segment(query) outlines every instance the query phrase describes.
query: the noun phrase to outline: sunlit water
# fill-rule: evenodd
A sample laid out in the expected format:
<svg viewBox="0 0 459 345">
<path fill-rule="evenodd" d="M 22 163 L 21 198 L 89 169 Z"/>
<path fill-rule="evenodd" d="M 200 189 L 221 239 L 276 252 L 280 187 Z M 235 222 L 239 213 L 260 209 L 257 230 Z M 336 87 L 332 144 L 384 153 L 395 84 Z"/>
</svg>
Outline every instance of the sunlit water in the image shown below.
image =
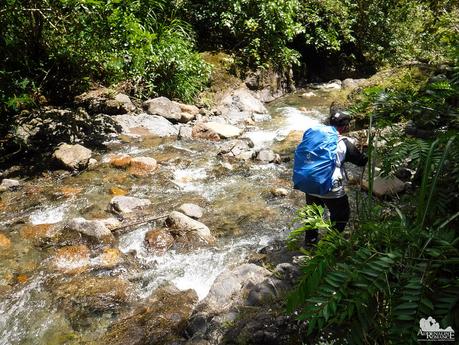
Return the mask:
<svg viewBox="0 0 459 345">
<path fill-rule="evenodd" d="M 110 143 L 110 152 L 98 157 L 101 162 L 108 162 L 113 154 L 125 154 L 154 157 L 161 164 L 158 172 L 151 176 L 136 178 L 124 171 L 103 164 L 94 171 L 86 171 L 79 175 L 60 178 L 57 182 L 53 177 L 36 179 L 27 183 L 24 189 L 2 195 L 3 211 L 0 204 L 0 230 L 11 239 L 12 246 L 0 254 L 0 345 L 19 344 L 62 344 L 74 339 L 89 337 L 92 330 L 74 329 L 53 298 L 53 291 L 44 288 L 44 282 L 55 273 L 49 271 L 50 256 L 54 248 L 37 247 L 34 241 L 23 236 L 22 229 L 26 225 L 59 224 L 77 216 L 96 218 L 113 216 L 107 211 L 111 197 L 110 188 L 117 187 L 126 190 L 130 196 L 149 198 L 154 215 L 166 214 L 186 202 L 198 203 L 205 211 L 201 221 L 208 226 L 218 239 L 212 248 L 201 248 L 185 253 L 178 253 L 172 250 L 161 256 L 152 254 L 144 245 L 145 234 L 152 226 L 141 225 L 120 236 L 116 245 L 123 253 L 133 255 L 142 268 L 136 284 L 137 299 L 148 297 L 161 283 L 170 282 L 180 289 L 194 289 L 201 300 L 206 296 L 215 278 L 226 268 L 235 266 L 247 260 L 248 256 L 277 238 L 284 238 L 288 232 L 288 225 L 296 208 L 303 204 L 303 194 L 292 191 L 287 198 L 275 198 L 269 192 L 275 187 L 291 188 L 291 164 L 233 163 L 233 171 L 221 167 L 221 158 L 217 156 L 220 144 L 200 141 L 177 141 L 169 139 L 146 139 L 142 141 L 119 141 Z M 324 97 L 301 98 L 296 94 L 274 102 L 268 106 L 273 120 L 260 122 L 243 135 L 253 140 L 256 149 L 269 147 L 287 136 L 290 131 L 302 131 L 323 120 L 328 111 L 329 101 Z M 79 262 L 55 262 L 56 267 L 66 269 L 78 268 Z"/>
</svg>

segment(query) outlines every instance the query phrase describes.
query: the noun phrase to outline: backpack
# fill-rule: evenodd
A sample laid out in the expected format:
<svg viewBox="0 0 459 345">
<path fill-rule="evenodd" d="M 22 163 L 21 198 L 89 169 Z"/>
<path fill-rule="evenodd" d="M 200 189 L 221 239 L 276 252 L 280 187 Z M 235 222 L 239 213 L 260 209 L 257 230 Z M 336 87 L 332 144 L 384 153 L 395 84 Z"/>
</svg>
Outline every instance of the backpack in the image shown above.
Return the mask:
<svg viewBox="0 0 459 345">
<path fill-rule="evenodd" d="M 307 130 L 304 134 L 302 141 L 297 147 L 295 151 L 293 174 L 293 180 L 294 188 L 309 194 L 323 195 L 329 192 L 332 187 L 332 176 L 334 171 L 337 151 L 338 138 L 339 136 L 337 131 L 334 127 L 323 125 L 316 125 Z"/>
</svg>

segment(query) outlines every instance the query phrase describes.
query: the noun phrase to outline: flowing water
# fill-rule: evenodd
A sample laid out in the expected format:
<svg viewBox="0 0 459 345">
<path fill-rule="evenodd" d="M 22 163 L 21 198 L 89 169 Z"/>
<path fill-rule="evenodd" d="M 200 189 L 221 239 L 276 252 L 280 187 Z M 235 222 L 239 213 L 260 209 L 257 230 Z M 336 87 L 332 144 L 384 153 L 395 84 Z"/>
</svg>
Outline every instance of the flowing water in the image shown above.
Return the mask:
<svg viewBox="0 0 459 345">
<path fill-rule="evenodd" d="M 295 209 L 303 204 L 304 195 L 291 189 L 291 161 L 278 164 L 254 162 L 233 163 L 233 170 L 223 167 L 218 153 L 221 143 L 201 141 L 179 141 L 171 139 L 146 138 L 142 140 L 122 138 L 110 143 L 108 152 L 97 157 L 101 164 L 93 170 L 74 175 L 60 172 L 48 174 L 26 181 L 21 189 L 2 193 L 0 204 L 0 233 L 6 237 L 6 243 L 0 242 L 0 345 L 15 344 L 72 344 L 97 338 L 114 319 L 111 313 L 82 313 L 76 304 L 65 303 L 74 296 L 64 294 L 79 277 L 123 277 L 133 284 L 129 297 L 130 304 L 149 296 L 158 286 L 168 282 L 181 289 L 194 289 L 201 300 L 206 296 L 215 277 L 227 267 L 232 267 L 247 260 L 248 256 L 277 238 L 285 238 Z M 107 210 L 114 188 L 122 189 L 130 196 L 150 199 L 152 215 L 164 215 L 186 202 L 198 204 L 204 209 L 204 216 L 199 220 L 210 228 L 218 241 L 210 248 L 200 248 L 185 252 L 171 250 L 162 256 L 153 254 L 144 245 L 145 234 L 155 223 L 140 225 L 117 237 L 116 242 L 108 244 L 90 243 L 81 247 L 82 239 L 64 235 L 49 238 L 49 232 L 74 217 L 105 218 L 112 216 Z M 285 144 L 285 139 L 291 131 L 302 131 L 326 117 L 330 101 L 327 93 L 308 98 L 293 95 L 277 100 L 268 106 L 273 120 L 258 123 L 246 130 L 245 136 L 251 138 L 257 148 L 269 147 L 292 157 L 293 143 Z M 126 171 L 114 168 L 107 164 L 114 153 L 126 153 L 132 156 L 148 156 L 156 159 L 161 166 L 153 176 L 135 178 Z M 130 264 L 101 266 L 107 247 L 120 251 Z M 270 191 L 278 187 L 283 187 L 291 191 L 286 198 L 274 197 Z M 77 255 L 59 257 L 60 249 L 72 245 Z"/>
</svg>

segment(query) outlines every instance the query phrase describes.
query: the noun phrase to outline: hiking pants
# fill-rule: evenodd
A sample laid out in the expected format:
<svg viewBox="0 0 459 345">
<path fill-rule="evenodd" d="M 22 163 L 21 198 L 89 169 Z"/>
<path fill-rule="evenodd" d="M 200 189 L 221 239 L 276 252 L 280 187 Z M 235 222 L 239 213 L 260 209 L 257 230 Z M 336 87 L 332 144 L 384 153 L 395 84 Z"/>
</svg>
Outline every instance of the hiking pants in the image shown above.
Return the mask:
<svg viewBox="0 0 459 345">
<path fill-rule="evenodd" d="M 306 205 L 316 204 L 328 208 L 330 215 L 330 219 L 336 229 L 341 233 L 345 228 L 350 216 L 350 208 L 348 199 L 347 194 L 339 198 L 330 198 L 332 199 L 322 198 L 306 194 Z M 318 228 L 313 230 L 309 230 L 305 232 L 305 239 L 306 243 L 312 243 L 317 242 L 318 236 Z"/>
</svg>

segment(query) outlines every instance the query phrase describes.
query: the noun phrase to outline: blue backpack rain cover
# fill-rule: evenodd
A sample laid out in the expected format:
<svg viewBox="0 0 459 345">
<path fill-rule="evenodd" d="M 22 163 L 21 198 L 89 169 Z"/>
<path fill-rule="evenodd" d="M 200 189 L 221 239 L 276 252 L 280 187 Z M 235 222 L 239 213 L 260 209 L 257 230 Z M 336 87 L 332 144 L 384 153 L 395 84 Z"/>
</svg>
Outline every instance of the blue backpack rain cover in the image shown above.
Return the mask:
<svg viewBox="0 0 459 345">
<path fill-rule="evenodd" d="M 323 125 L 316 125 L 309 129 L 304 133 L 302 141 L 297 147 L 295 152 L 293 174 L 293 180 L 294 188 L 309 194 L 314 194 L 323 195 L 329 192 L 332 187 L 332 175 L 334 171 L 337 151 L 338 133 L 334 127 Z"/>
</svg>

